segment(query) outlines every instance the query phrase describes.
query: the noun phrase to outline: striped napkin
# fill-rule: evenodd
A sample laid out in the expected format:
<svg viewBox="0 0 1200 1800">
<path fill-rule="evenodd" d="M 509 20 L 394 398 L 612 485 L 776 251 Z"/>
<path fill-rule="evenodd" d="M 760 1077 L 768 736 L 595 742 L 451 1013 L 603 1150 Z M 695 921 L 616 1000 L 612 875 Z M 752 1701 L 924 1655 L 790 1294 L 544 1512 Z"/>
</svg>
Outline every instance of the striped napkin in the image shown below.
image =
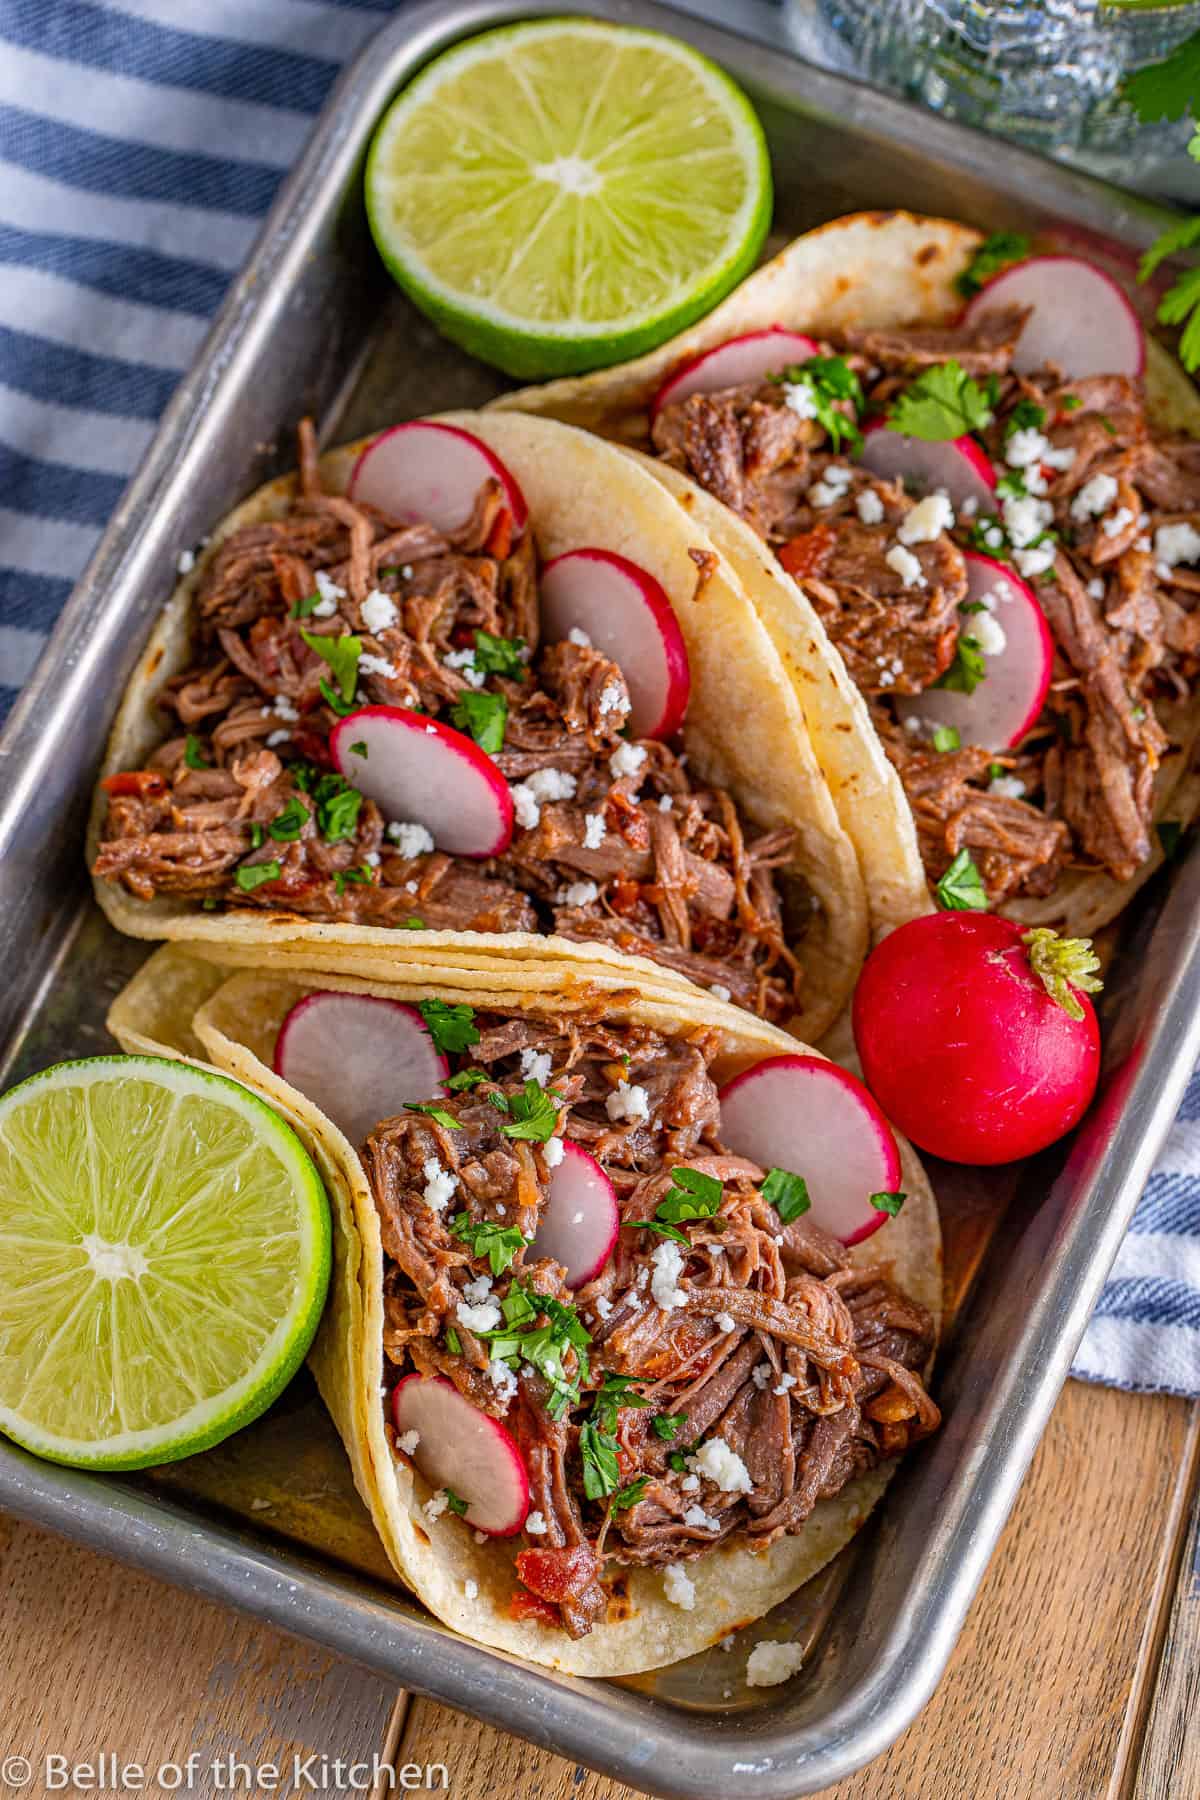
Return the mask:
<svg viewBox="0 0 1200 1800">
<path fill-rule="evenodd" d="M 233 272 L 239 267 L 284 173 L 297 157 L 338 69 L 396 9 L 391 0 L 0 0 L 0 499 L 0 717 L 7 712 L 140 457 L 179 375 L 189 364 Z M 1192 1087 L 1080 1349 L 1076 1375 L 1121 1386 L 1200 1394 L 1200 1086 Z M 699 0 L 695 10 L 717 15 L 714 0 Z"/>
</svg>

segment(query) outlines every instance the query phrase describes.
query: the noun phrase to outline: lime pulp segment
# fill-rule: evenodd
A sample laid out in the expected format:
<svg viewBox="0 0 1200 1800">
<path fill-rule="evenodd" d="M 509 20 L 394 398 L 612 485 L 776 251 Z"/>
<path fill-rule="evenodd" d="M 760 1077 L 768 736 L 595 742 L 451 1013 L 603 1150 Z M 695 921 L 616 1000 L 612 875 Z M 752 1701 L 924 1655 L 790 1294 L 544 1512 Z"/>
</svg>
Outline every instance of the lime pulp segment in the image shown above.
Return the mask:
<svg viewBox="0 0 1200 1800">
<path fill-rule="evenodd" d="M 110 1057 L 58 1065 L 0 1097 L 0 1429 L 43 1457 L 89 1466 L 125 1469 L 176 1458 L 214 1443 L 264 1410 L 299 1366 L 319 1321 L 331 1267 L 328 1208 L 320 1178 L 296 1136 L 260 1099 L 221 1075 L 153 1057 Z"/>
<path fill-rule="evenodd" d="M 455 340 L 516 374 L 549 373 L 610 362 L 652 346 L 715 304 L 753 264 L 770 221 L 770 168 L 761 127 L 745 96 L 719 69 L 689 47 L 659 34 L 592 21 L 561 19 L 503 28 L 469 40 L 436 60 L 398 97 L 379 128 L 369 157 L 366 196 L 373 233 L 392 274 Z"/>
</svg>

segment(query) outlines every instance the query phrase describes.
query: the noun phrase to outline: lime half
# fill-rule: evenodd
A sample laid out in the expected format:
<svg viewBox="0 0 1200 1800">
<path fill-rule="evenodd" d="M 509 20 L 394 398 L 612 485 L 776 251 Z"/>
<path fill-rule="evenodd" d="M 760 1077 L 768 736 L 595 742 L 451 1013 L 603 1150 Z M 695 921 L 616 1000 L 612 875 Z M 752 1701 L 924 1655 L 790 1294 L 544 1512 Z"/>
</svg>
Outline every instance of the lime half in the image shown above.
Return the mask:
<svg viewBox="0 0 1200 1800">
<path fill-rule="evenodd" d="M 648 350 L 712 307 L 753 266 L 768 227 L 772 199 L 769 160 L 761 127 L 746 97 L 718 68 L 686 45 L 655 33 L 580 19 L 553 19 L 490 31 L 467 41 L 433 61 L 397 98 L 377 131 L 366 170 L 366 202 L 374 238 L 394 278 L 454 341 L 513 375 L 530 378 L 603 366 Z"/>
<path fill-rule="evenodd" d="M 264 1410 L 299 1366 L 317 1327 L 329 1279 L 331 1226 L 320 1177 L 294 1133 L 260 1099 L 221 1075 L 153 1057 L 105 1057 L 54 1066 L 0 1097 L 0 1430 L 45 1458 L 83 1466 L 127 1469 L 179 1458 L 217 1442 Z"/>
</svg>

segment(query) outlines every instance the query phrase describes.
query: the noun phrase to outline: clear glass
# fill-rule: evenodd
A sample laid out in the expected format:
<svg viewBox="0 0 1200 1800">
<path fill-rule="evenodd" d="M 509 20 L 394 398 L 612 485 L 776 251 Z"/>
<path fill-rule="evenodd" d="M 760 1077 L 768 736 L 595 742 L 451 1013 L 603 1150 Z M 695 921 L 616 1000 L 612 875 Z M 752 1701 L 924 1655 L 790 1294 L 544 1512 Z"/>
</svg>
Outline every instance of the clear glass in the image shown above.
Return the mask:
<svg viewBox="0 0 1200 1800">
<path fill-rule="evenodd" d="M 1187 131 L 1183 123 L 1144 126 L 1120 96 L 1120 84 L 1131 71 L 1163 58 L 1200 27 L 1200 0 L 884 0 L 787 0 L 794 34 L 860 75 L 963 122 L 998 132 L 1049 153 L 1081 160 L 1127 178 L 1180 148 Z"/>
</svg>

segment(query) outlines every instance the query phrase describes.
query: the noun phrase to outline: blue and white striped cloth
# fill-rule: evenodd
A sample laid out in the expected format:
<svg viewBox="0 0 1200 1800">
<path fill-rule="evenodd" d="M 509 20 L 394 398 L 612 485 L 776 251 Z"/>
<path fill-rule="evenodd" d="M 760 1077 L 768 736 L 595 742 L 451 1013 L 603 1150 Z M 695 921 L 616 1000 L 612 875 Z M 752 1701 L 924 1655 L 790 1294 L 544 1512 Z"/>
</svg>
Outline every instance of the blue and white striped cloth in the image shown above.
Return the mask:
<svg viewBox="0 0 1200 1800">
<path fill-rule="evenodd" d="M 8 710 L 148 441 L 179 375 L 187 367 L 287 168 L 298 154 L 336 73 L 403 0 L 0 0 L 0 620 L 0 718 Z M 1076 1374 L 1108 1383 L 1200 1394 L 1200 1080 L 1195 1080 L 1081 1348 Z"/>
</svg>

